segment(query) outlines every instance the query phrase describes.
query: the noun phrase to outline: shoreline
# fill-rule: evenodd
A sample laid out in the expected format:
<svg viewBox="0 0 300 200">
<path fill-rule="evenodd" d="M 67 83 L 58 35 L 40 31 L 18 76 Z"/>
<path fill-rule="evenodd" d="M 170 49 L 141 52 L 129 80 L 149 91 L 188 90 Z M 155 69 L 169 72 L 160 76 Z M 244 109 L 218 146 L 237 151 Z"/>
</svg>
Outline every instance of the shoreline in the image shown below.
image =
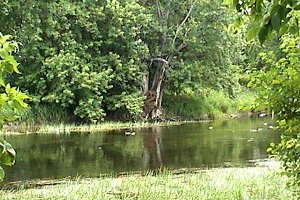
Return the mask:
<svg viewBox="0 0 300 200">
<path fill-rule="evenodd" d="M 83 125 L 70 124 L 38 125 L 28 124 L 6 125 L 3 128 L 3 134 L 59 134 L 82 133 L 88 133 L 105 131 L 120 130 L 124 130 L 128 129 L 129 130 L 137 128 L 147 128 L 163 126 L 174 126 L 181 125 L 187 123 L 193 123 L 204 122 L 202 123 L 211 122 L 208 120 L 201 121 L 178 121 L 156 122 L 106 122 L 98 124 L 81 124 Z"/>
<path fill-rule="evenodd" d="M 217 119 L 208 119 L 188 120 L 173 120 L 151 121 L 153 122 L 145 121 L 129 122 L 107 121 L 96 124 L 75 124 L 69 123 L 51 124 L 47 124 L 29 123 L 23 122 L 9 123 L 4 125 L 3 130 L 3 134 L 37 134 L 59 134 L 82 133 L 87 133 L 107 131 L 118 130 L 129 130 L 137 128 L 148 128 L 162 126 L 173 126 L 180 125 L 188 123 L 208 123 L 213 121 Z M 244 118 L 256 116 L 257 113 L 251 113 L 251 116 L 248 112 L 247 115 L 240 114 L 228 116 L 217 120 L 226 120 L 238 118 Z"/>
<path fill-rule="evenodd" d="M 23 184 L 18 185 L 18 188 L 5 190 L 0 190 L 0 197 L 3 199 L 93 199 L 186 199 L 292 199 L 297 199 L 293 194 L 295 190 L 286 187 L 287 177 L 279 175 L 278 171 L 272 167 L 249 167 L 247 168 L 221 168 L 209 170 L 202 170 L 185 173 L 174 173 L 167 171 L 157 174 L 150 173 L 143 175 L 137 175 L 107 176 L 96 178 L 89 178 L 65 179 L 59 183 L 53 184 L 46 183 L 27 188 Z"/>
<path fill-rule="evenodd" d="M 163 168 L 155 170 L 135 171 L 128 171 L 112 173 L 108 173 L 100 174 L 96 177 L 80 177 L 82 176 L 74 177 L 69 177 L 54 179 L 40 179 L 24 180 L 8 182 L 4 182 L 0 183 L 0 189 L 4 187 L 15 188 L 21 185 L 23 188 L 35 186 L 43 186 L 43 182 L 46 185 L 54 185 L 68 181 L 74 181 L 78 179 L 87 180 L 106 178 L 115 178 L 131 176 L 142 176 L 155 175 L 153 176 L 165 174 L 174 175 L 193 174 L 200 173 L 204 173 L 212 171 L 225 171 L 235 169 L 250 169 L 273 170 L 279 170 L 280 164 L 279 162 L 273 159 L 265 159 L 261 161 L 259 160 L 252 166 L 226 166 L 222 167 L 202 168 L 183 168 L 173 169 Z"/>
</svg>

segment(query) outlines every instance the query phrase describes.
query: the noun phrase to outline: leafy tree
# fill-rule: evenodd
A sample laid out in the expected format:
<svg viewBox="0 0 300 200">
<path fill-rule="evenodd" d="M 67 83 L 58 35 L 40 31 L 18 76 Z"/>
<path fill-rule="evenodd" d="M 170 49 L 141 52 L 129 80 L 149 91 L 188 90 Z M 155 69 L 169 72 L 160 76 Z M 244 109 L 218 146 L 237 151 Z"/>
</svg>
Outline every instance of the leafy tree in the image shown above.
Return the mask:
<svg viewBox="0 0 300 200">
<path fill-rule="evenodd" d="M 224 7 L 218 7 L 219 1 L 211 1 L 209 2 L 201 2 L 195 9 L 193 16 L 197 20 L 194 24 L 194 33 L 191 38 L 187 38 L 187 49 L 180 54 L 181 59 L 174 63 L 174 67 L 169 70 L 168 77 L 168 92 L 175 94 L 182 94 L 192 92 L 197 93 L 205 88 L 227 91 L 224 93 L 233 95 L 233 91 L 237 86 L 237 76 L 244 59 L 242 53 L 244 42 L 241 37 L 241 34 L 233 34 L 226 29 L 231 17 Z"/>
<path fill-rule="evenodd" d="M 159 118 L 162 113 L 162 103 L 165 86 L 166 76 L 166 72 L 172 65 L 174 61 L 180 59 L 180 52 L 184 50 L 187 46 L 187 40 L 191 37 L 190 30 L 195 22 L 192 15 L 194 8 L 197 4 L 197 1 L 177 1 L 179 0 L 163 1 L 158 0 L 156 1 L 141 1 L 142 5 L 150 11 L 153 17 L 150 25 L 152 28 L 142 40 L 146 43 L 149 49 L 149 56 L 146 61 L 148 65 L 148 71 L 144 76 L 143 92 L 146 97 L 143 110 L 143 117 L 146 119 L 152 119 Z"/>
<path fill-rule="evenodd" d="M 291 177 L 291 184 L 300 186 L 300 179 L 299 170 L 300 162 L 299 158 L 300 152 L 299 148 L 300 144 L 299 135 L 300 131 L 299 120 L 299 55 L 299 14 L 300 5 L 298 1 L 287 0 L 263 1 L 265 0 L 253 1 L 234 1 L 233 2 L 225 1 L 225 3 L 232 5 L 239 11 L 241 15 L 249 17 L 251 29 L 248 32 L 248 39 L 252 38 L 257 34 L 260 42 L 264 43 L 274 30 L 280 35 L 281 44 L 280 47 L 280 55 L 273 52 L 263 53 L 259 54 L 261 59 L 260 68 L 253 68 L 254 74 L 253 79 L 249 82 L 249 86 L 254 87 L 259 92 L 259 96 L 257 106 L 263 108 L 268 108 L 274 111 L 277 116 L 279 124 L 278 128 L 282 131 L 281 142 L 278 144 L 272 144 L 268 151 L 275 155 L 281 161 L 285 174 Z"/>
<path fill-rule="evenodd" d="M 27 97 L 24 93 L 20 92 L 17 88 L 9 86 L 11 84 L 5 84 L 4 78 L 8 72 L 10 74 L 14 72 L 16 73 L 20 73 L 17 67 L 19 65 L 11 54 L 17 49 L 17 44 L 10 41 L 11 36 L 7 35 L 3 36 L 0 32 L 0 94 L 0 131 L 2 134 L 3 123 L 15 120 L 18 116 L 18 114 L 28 105 L 24 101 Z M 16 152 L 10 144 L 3 139 L 0 139 L 0 164 L 12 166 L 15 162 Z M 0 181 L 2 181 L 5 175 L 2 167 L 0 165 Z"/>
<path fill-rule="evenodd" d="M 146 118 L 152 119 L 160 116 L 162 112 L 162 106 L 163 96 L 165 92 L 172 95 L 181 95 L 190 94 L 195 95 L 203 93 L 203 88 L 213 88 L 218 90 L 222 90 L 227 94 L 233 94 L 233 89 L 237 84 L 237 78 L 232 78 L 238 71 L 237 62 L 231 62 L 231 58 L 236 57 L 237 61 L 240 57 L 238 55 L 241 49 L 233 40 L 233 36 L 226 32 L 227 19 L 230 17 L 224 8 L 219 6 L 219 1 L 183 1 L 174 0 L 172 1 L 156 1 L 156 5 L 147 1 L 145 3 L 154 14 L 153 31 L 148 34 L 144 41 L 148 45 L 150 57 L 148 63 L 149 72 L 145 75 L 144 92 L 147 98 L 145 102 L 143 115 Z"/>
<path fill-rule="evenodd" d="M 58 108 L 60 112 L 64 112 L 90 122 L 96 122 L 106 119 L 138 119 L 141 115 L 146 119 L 152 119 L 158 117 L 162 114 L 163 93 L 167 91 L 172 94 L 177 93 L 201 92 L 199 87 L 212 87 L 216 89 L 221 89 L 231 94 L 237 79 L 230 76 L 239 70 L 234 63 L 230 61 L 230 57 L 235 57 L 239 47 L 233 41 L 233 36 L 227 34 L 224 30 L 227 16 L 224 9 L 217 9 L 219 1 L 181 1 L 177 0 L 165 1 L 132 0 L 128 1 L 120 0 L 91 1 L 71 0 L 46 1 L 30 0 L 23 1 L 13 0 L 3 2 L 3 12 L 0 12 L 0 24 L 9 32 L 15 33 L 16 39 L 22 43 L 18 60 L 23 66 L 30 66 L 26 69 L 20 68 L 25 78 L 14 80 L 21 88 L 30 92 L 33 96 L 31 104 L 52 109 Z"/>
<path fill-rule="evenodd" d="M 240 15 L 237 18 L 235 24 L 239 25 L 245 15 L 250 21 L 248 34 L 247 38 L 251 39 L 258 35 L 259 40 L 262 44 L 269 36 L 274 30 L 281 35 L 286 33 L 290 33 L 294 34 L 299 32 L 299 16 L 300 5 L 298 1 L 290 0 L 275 0 L 271 1 L 267 0 L 224 0 L 224 5 L 229 5 L 232 9 L 236 9 Z"/>
<path fill-rule="evenodd" d="M 292 176 L 291 183 L 298 186 L 300 182 L 299 168 L 300 164 L 299 156 L 300 152 L 299 146 L 300 146 L 299 134 L 300 132 L 299 119 L 300 106 L 299 102 L 300 96 L 299 89 L 300 78 L 299 63 L 300 65 L 299 55 L 300 51 L 298 46 L 300 39 L 299 37 L 294 37 L 290 35 L 284 35 L 282 38 L 282 44 L 280 45 L 280 49 L 283 55 L 278 57 L 274 52 L 260 53 L 260 57 L 263 64 L 263 68 L 254 71 L 254 76 L 249 84 L 249 86 L 256 88 L 259 93 L 259 97 L 257 105 L 263 108 L 268 108 L 274 111 L 277 116 L 279 124 L 279 128 L 283 131 L 280 143 L 276 145 L 272 143 L 268 151 L 272 152 L 282 163 L 285 175 Z"/>
<path fill-rule="evenodd" d="M 22 44 L 20 61 L 23 66 L 30 66 L 30 69 L 21 69 L 25 78 L 17 80 L 17 84 L 34 95 L 33 101 L 40 105 L 46 105 L 50 108 L 58 105 L 63 109 L 87 121 L 95 122 L 104 119 L 107 113 L 111 115 L 121 115 L 116 118 L 130 118 L 138 116 L 141 112 L 143 100 L 140 90 L 140 84 L 145 67 L 142 60 L 148 49 L 139 40 L 143 26 L 147 26 L 149 19 L 146 9 L 140 6 L 134 1 L 128 1 L 124 2 L 112 0 L 101 1 L 93 0 L 87 2 L 63 0 L 57 1 L 43 1 L 31 0 L 29 1 L 10 1 L 6 7 L 7 13 L 1 17 L 1 24 L 9 30 L 17 32 L 16 37 Z"/>
</svg>

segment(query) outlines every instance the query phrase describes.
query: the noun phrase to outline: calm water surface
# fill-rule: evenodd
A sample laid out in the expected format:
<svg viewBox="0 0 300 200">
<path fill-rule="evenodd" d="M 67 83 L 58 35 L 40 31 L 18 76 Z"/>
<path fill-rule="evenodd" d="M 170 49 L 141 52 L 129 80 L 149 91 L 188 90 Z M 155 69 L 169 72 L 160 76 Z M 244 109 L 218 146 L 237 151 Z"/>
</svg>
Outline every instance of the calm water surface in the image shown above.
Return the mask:
<svg viewBox="0 0 300 200">
<path fill-rule="evenodd" d="M 267 158 L 266 149 L 270 142 L 275 142 L 279 141 L 279 134 L 269 129 L 264 123 L 272 124 L 271 120 L 267 118 L 249 118 L 245 119 L 234 119 L 223 121 L 217 121 L 209 123 L 190 123 L 178 126 L 159 127 L 133 130 L 136 134 L 133 136 L 125 136 L 124 131 L 115 131 L 95 133 L 76 133 L 57 135 L 58 134 L 33 135 L 26 135 L 6 136 L 6 138 L 15 148 L 17 152 L 17 160 L 14 166 L 5 168 L 6 172 L 6 182 L 23 180 L 42 179 L 50 179 L 81 176 L 84 177 L 95 177 L 105 173 L 113 173 L 154 169 L 161 167 L 166 167 L 171 169 L 186 168 L 204 168 L 219 167 L 248 166 L 253 164 L 253 161 Z M 258 128 L 262 128 L 262 131 L 252 131 Z M 207 127 L 213 126 L 211 130 Z"/>
</svg>

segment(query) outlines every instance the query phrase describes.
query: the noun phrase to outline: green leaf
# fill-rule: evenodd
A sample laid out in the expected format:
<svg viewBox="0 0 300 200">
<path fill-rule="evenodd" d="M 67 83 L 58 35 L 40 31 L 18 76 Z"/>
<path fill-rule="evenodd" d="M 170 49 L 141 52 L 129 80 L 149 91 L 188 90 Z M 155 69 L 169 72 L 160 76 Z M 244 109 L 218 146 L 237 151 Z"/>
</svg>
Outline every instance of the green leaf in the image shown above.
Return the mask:
<svg viewBox="0 0 300 200">
<path fill-rule="evenodd" d="M 10 145 L 12 144 L 10 144 L 4 140 L 3 139 L 0 143 L 0 144 L 2 151 L 0 154 L 0 163 L 6 165 L 10 166 L 14 164 L 15 163 L 16 153 L 12 146 Z"/>
<path fill-rule="evenodd" d="M 5 36 L 0 35 L 0 44 L 4 44 L 5 42 L 11 38 L 11 35 L 3 35 Z"/>
<path fill-rule="evenodd" d="M 275 147 L 275 143 L 270 143 L 270 147 Z"/>
<path fill-rule="evenodd" d="M 239 28 L 241 24 L 241 20 L 238 16 L 238 18 L 236 18 L 234 22 L 234 26 L 237 28 Z"/>
<path fill-rule="evenodd" d="M 265 41 L 269 33 L 268 25 L 266 25 L 262 27 L 259 32 L 258 35 L 259 40 L 260 44 L 263 44 Z"/>
<path fill-rule="evenodd" d="M 300 10 L 300 5 L 297 5 L 292 9 L 296 10 Z"/>
<path fill-rule="evenodd" d="M 11 144 L 5 141 L 4 140 L 5 147 L 7 151 L 11 156 L 15 158 L 16 157 L 16 153 L 14 149 Z"/>
<path fill-rule="evenodd" d="M 271 19 L 271 24 L 273 29 L 277 31 L 275 32 L 279 32 L 281 25 L 281 21 L 280 17 L 276 14 L 277 15 L 273 15 Z"/>
<path fill-rule="evenodd" d="M 5 174 L 4 170 L 0 165 L 0 182 L 2 182 L 5 176 Z"/>
<path fill-rule="evenodd" d="M 223 3 L 223 5 L 231 5 L 232 1 L 233 0 L 224 0 Z"/>
<path fill-rule="evenodd" d="M 286 7 L 282 5 L 280 5 L 278 9 L 278 13 L 277 11 L 278 14 L 277 14 L 281 20 L 285 20 L 285 19 L 287 15 L 291 10 L 291 9 Z"/>
<path fill-rule="evenodd" d="M 8 166 L 12 166 L 15 162 L 15 158 L 6 152 L 2 154 L 0 158 L 0 163 Z"/>
<path fill-rule="evenodd" d="M 4 82 L 2 73 L 0 73 L 0 86 L 5 86 L 5 83 Z"/>
<path fill-rule="evenodd" d="M 257 25 L 255 26 L 254 26 L 248 31 L 246 39 L 248 40 L 246 41 L 249 41 L 253 39 L 257 34 L 260 28 L 261 27 Z"/>
<path fill-rule="evenodd" d="M 286 33 L 288 29 L 288 26 L 286 25 L 282 25 L 280 29 L 279 34 L 282 35 Z"/>
<path fill-rule="evenodd" d="M 289 28 L 289 32 L 293 34 L 300 32 L 299 31 L 299 27 L 297 26 L 292 26 Z"/>
<path fill-rule="evenodd" d="M 268 149 L 265 151 L 270 152 L 274 149 L 272 147 L 268 147 L 270 148 L 266 148 Z"/>
</svg>

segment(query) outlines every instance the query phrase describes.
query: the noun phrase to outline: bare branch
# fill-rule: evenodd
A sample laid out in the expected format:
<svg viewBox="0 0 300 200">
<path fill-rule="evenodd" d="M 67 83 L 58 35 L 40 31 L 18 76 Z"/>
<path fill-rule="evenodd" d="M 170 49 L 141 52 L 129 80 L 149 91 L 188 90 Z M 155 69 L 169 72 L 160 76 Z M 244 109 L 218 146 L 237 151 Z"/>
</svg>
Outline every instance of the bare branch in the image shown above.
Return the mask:
<svg viewBox="0 0 300 200">
<path fill-rule="evenodd" d="M 177 52 L 179 52 L 186 47 L 187 47 L 187 44 L 184 43 L 180 44 L 181 45 L 177 48 Z"/>
<path fill-rule="evenodd" d="M 177 29 L 174 37 L 173 39 L 173 43 L 172 41 L 173 46 L 174 46 L 179 32 L 184 24 L 185 24 L 189 17 L 192 11 L 196 1 L 194 1 L 191 6 L 188 12 L 183 20 L 180 25 L 177 26 Z"/>
<path fill-rule="evenodd" d="M 150 62 L 157 61 L 162 62 L 168 65 L 170 63 L 168 61 L 162 58 L 154 58 L 150 60 L 152 61 Z"/>
<path fill-rule="evenodd" d="M 159 18 L 163 18 L 162 17 L 161 4 L 159 0 L 156 1 L 157 6 L 157 10 Z"/>
</svg>

